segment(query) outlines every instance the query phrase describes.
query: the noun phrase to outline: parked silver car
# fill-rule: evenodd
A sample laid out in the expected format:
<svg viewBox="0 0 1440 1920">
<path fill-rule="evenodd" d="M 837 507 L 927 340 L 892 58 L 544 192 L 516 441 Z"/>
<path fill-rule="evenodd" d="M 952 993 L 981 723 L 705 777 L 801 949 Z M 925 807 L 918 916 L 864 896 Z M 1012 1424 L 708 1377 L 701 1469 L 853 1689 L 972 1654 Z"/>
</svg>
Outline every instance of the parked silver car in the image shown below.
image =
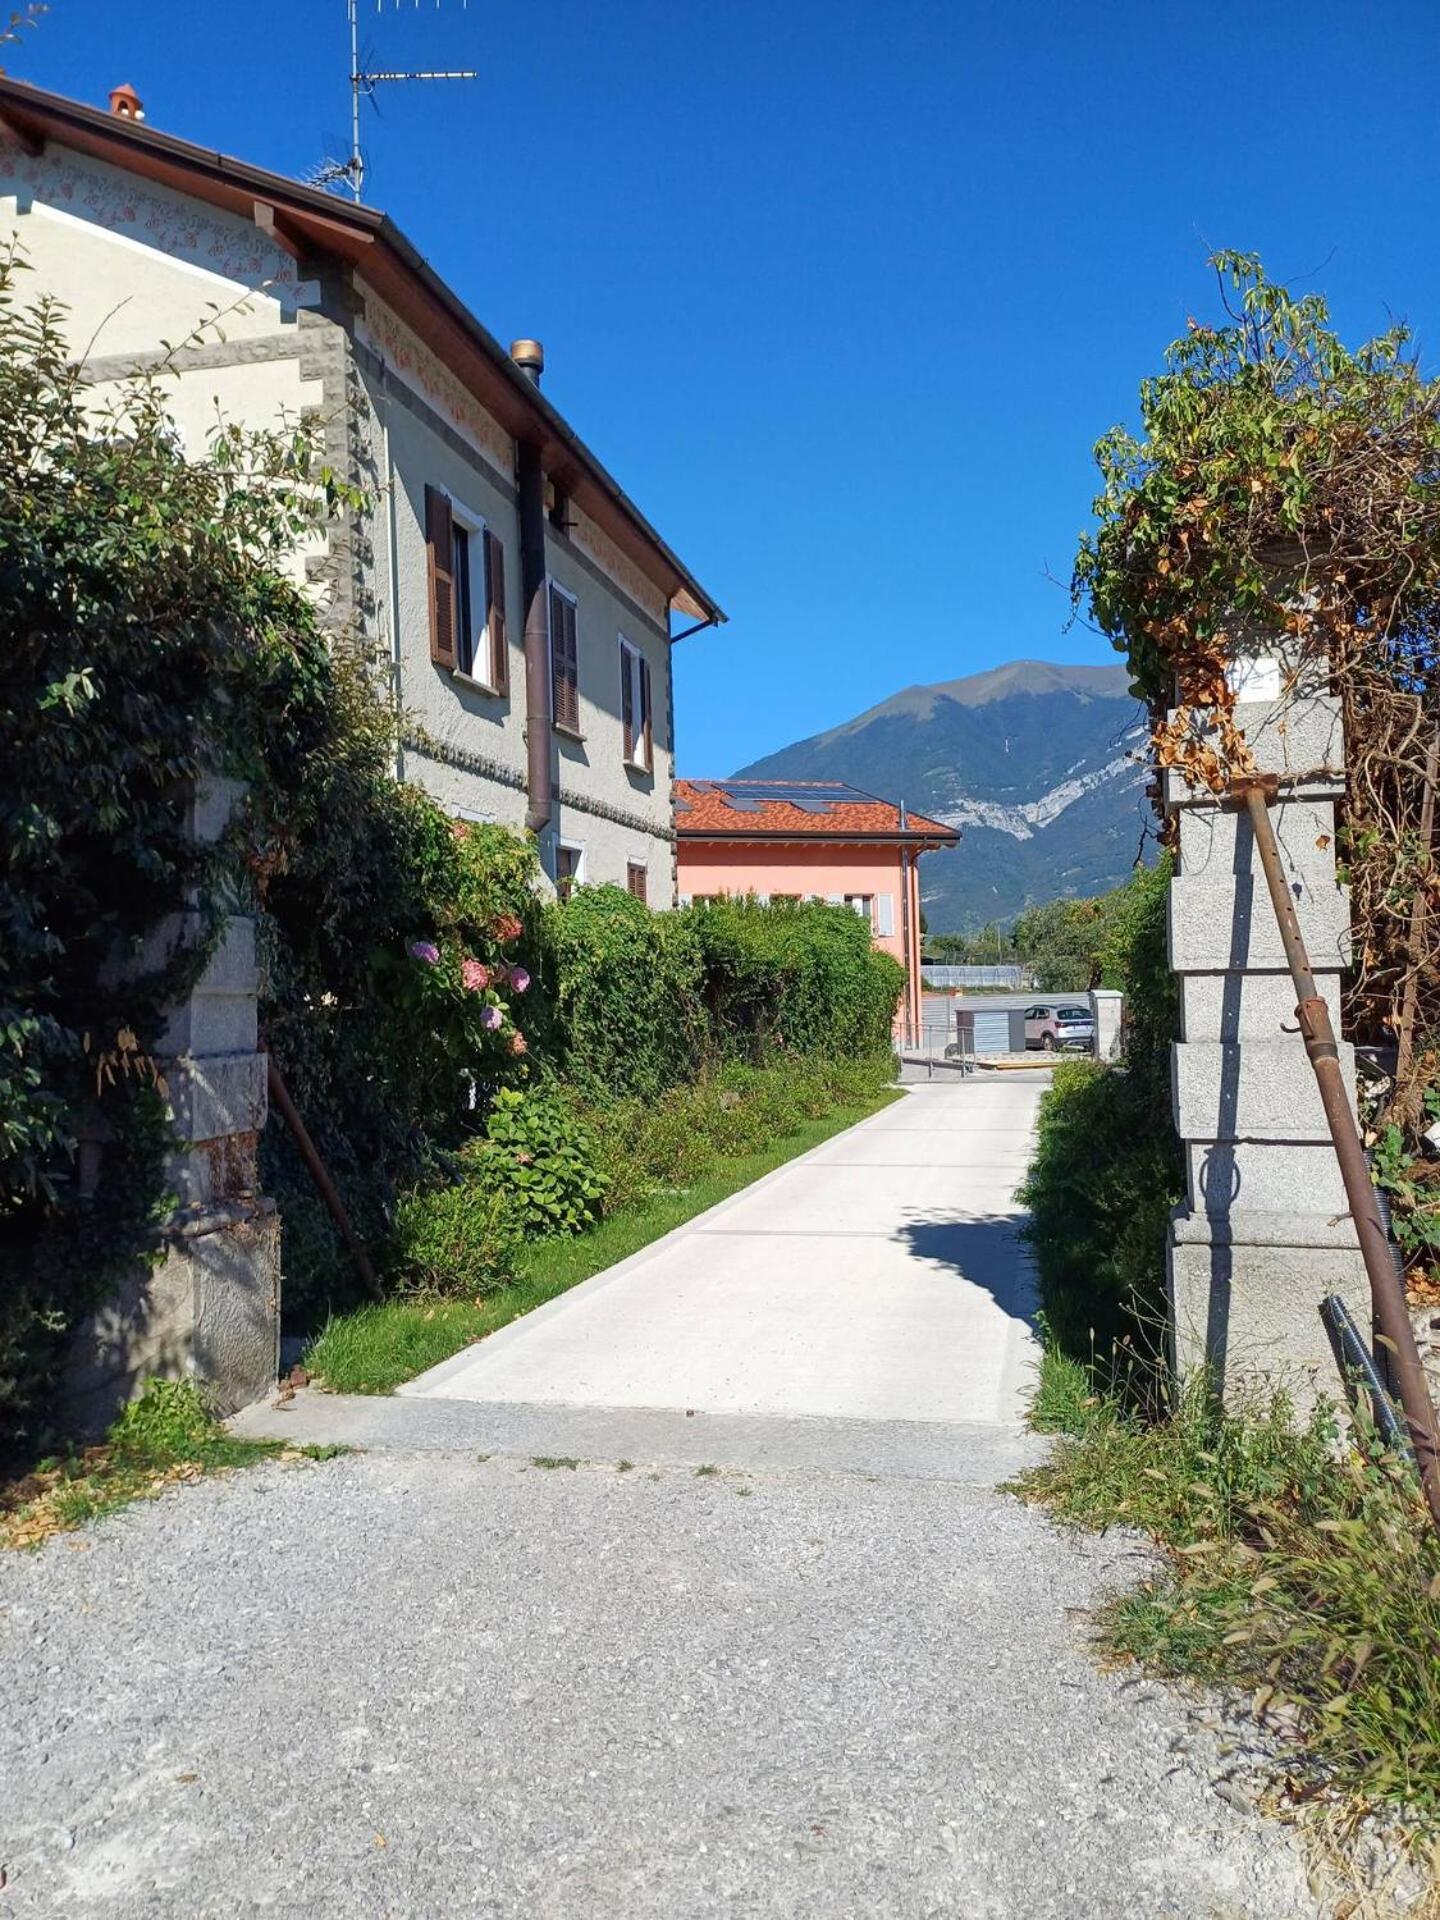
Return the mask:
<svg viewBox="0 0 1440 1920">
<path fill-rule="evenodd" d="M 1025 1048 L 1049 1051 L 1066 1050 L 1094 1052 L 1095 1031 L 1092 1013 L 1088 1006 L 1068 1004 L 1037 1003 L 1024 1010 Z"/>
</svg>

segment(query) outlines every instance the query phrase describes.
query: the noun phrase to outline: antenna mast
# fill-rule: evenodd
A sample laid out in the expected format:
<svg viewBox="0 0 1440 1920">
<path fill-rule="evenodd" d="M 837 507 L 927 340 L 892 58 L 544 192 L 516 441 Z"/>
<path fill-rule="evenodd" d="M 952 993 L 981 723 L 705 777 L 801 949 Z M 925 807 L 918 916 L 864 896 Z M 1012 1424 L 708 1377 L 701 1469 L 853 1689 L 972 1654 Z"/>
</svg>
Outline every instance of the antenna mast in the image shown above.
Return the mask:
<svg viewBox="0 0 1440 1920">
<path fill-rule="evenodd" d="M 478 77 L 478 70 L 388 70 L 368 67 L 362 56 L 359 38 L 359 0 L 346 0 L 349 41 L 349 80 L 351 92 L 351 141 L 349 158 L 343 162 L 329 162 L 315 178 L 315 185 L 348 185 L 357 204 L 363 197 L 365 166 L 360 136 L 362 98 L 373 98 L 376 87 L 382 84 L 416 81 L 420 82 L 472 80 Z M 377 11 L 383 6 L 383 0 L 377 0 Z"/>
</svg>

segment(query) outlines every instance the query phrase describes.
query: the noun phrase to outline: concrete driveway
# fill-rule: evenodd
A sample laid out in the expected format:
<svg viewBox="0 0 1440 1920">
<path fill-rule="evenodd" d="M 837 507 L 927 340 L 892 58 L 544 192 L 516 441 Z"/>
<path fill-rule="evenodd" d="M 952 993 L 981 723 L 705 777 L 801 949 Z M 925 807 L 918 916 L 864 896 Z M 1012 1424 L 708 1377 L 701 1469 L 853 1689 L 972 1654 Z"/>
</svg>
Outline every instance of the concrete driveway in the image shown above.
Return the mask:
<svg viewBox="0 0 1440 1920">
<path fill-rule="evenodd" d="M 1144 1573 L 1144 1549 L 1122 1536 L 1076 1540 L 996 1487 L 1037 1445 L 1018 1418 L 1033 1345 L 1013 1189 L 1025 1163 L 1035 1084 L 977 1078 L 929 1087 L 421 1380 L 404 1396 L 351 1400 L 310 1391 L 241 1416 L 240 1429 L 362 1448 L 318 1465 L 293 1457 L 177 1492 L 0 1566 L 0 1654 L 8 1708 L 0 1724 L 0 1909 L 7 1920 L 207 1920 L 295 1912 L 323 1920 L 576 1920 L 1112 1920 L 1308 1920 L 1319 1915 L 1294 1839 L 1255 1812 L 1243 1732 L 1194 1717 L 1160 1686 L 1099 1670 L 1086 1643 L 1086 1611 L 1106 1588 Z"/>
<path fill-rule="evenodd" d="M 1040 1087 L 1036 1080 L 986 1076 L 913 1088 L 894 1105 L 632 1257 L 417 1379 L 401 1393 L 430 1399 L 745 1415 L 1019 1427 L 1036 1351 L 1029 1321 L 1033 1303 L 1014 1193 L 1024 1174 Z"/>
</svg>

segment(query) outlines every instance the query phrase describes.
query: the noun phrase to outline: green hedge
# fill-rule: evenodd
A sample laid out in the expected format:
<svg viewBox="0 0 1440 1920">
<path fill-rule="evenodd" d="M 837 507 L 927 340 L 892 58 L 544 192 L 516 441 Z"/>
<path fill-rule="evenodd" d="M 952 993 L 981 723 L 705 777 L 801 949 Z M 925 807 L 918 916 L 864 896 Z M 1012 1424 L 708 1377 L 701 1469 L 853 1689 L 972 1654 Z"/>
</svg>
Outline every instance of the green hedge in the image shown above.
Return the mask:
<svg viewBox="0 0 1440 1920">
<path fill-rule="evenodd" d="M 706 1054 L 708 1041 L 703 1000 L 701 953 L 689 915 L 654 913 L 621 888 L 602 886 L 578 888 L 569 901 L 551 905 L 544 916 L 542 977 L 553 1016 L 549 1059 L 557 1072 L 588 1096 L 633 1095 L 652 1098 L 695 1074 Z"/>
<path fill-rule="evenodd" d="M 1171 1117 L 1169 1051 L 1176 1024 L 1176 999 L 1165 951 L 1165 907 L 1170 868 L 1168 859 L 1155 869 L 1136 872 L 1109 932 L 1105 965 L 1126 993 L 1126 1055 L 1120 1068 L 1089 1061 L 1060 1062 L 1041 1102 L 1036 1153 L 1020 1196 L 1031 1212 L 1027 1229 L 1049 1332 L 1064 1351 L 1079 1359 L 1104 1361 L 1123 1338 L 1146 1354 L 1156 1353 L 1164 1323 L 1165 1234 L 1171 1208 L 1183 1190 L 1183 1162 Z"/>
<path fill-rule="evenodd" d="M 849 909 L 819 903 L 762 905 L 752 899 L 725 899 L 658 915 L 617 887 L 579 888 L 568 902 L 548 908 L 543 925 L 545 998 L 552 1012 L 548 1057 L 557 1072 L 589 1098 L 658 1097 L 724 1059 L 762 1063 L 776 1056 L 832 1052 L 839 1058 L 866 1055 L 887 1049 L 905 974 L 894 958 L 873 948 L 867 925 Z"/>
<path fill-rule="evenodd" d="M 868 924 L 848 908 L 815 902 L 761 904 L 751 898 L 723 898 L 693 907 L 682 916 L 693 925 L 702 958 L 703 992 L 711 1044 L 717 1056 L 761 1061 L 776 1048 L 795 1053 L 833 1052 L 838 1056 L 865 1055 L 887 1047 L 905 973 L 895 958 L 873 947 Z"/>
</svg>

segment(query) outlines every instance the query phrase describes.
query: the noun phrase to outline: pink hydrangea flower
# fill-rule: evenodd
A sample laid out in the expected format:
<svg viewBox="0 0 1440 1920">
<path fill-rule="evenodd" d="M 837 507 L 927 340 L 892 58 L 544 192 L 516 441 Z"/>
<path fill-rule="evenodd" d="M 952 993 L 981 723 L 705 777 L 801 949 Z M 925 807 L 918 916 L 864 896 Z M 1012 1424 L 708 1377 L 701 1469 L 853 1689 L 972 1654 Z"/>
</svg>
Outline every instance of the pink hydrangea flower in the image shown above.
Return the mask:
<svg viewBox="0 0 1440 1920">
<path fill-rule="evenodd" d="M 525 969 L 517 966 L 510 970 L 509 979 L 509 985 L 516 994 L 524 994 L 531 982 L 531 977 Z"/>
<path fill-rule="evenodd" d="M 492 976 L 490 970 L 474 957 L 466 957 L 462 962 L 461 972 L 462 984 L 468 991 L 482 991 L 490 985 Z"/>
<path fill-rule="evenodd" d="M 479 1016 L 481 1025 L 486 1029 L 492 1031 L 499 1028 L 502 1023 L 503 1016 L 499 1007 L 491 1005 L 483 1008 Z"/>
<path fill-rule="evenodd" d="M 511 1034 L 510 1049 L 515 1056 L 523 1055 L 528 1051 L 527 1043 L 523 1034 L 517 1030 Z"/>
<path fill-rule="evenodd" d="M 411 944 L 408 950 L 413 958 L 429 966 L 436 966 L 441 958 L 437 945 L 428 941 L 418 941 Z"/>
<path fill-rule="evenodd" d="M 493 927 L 494 936 L 500 944 L 506 944 L 518 938 L 523 930 L 523 925 L 519 918 L 512 914 L 505 914 L 498 917 Z"/>
</svg>

